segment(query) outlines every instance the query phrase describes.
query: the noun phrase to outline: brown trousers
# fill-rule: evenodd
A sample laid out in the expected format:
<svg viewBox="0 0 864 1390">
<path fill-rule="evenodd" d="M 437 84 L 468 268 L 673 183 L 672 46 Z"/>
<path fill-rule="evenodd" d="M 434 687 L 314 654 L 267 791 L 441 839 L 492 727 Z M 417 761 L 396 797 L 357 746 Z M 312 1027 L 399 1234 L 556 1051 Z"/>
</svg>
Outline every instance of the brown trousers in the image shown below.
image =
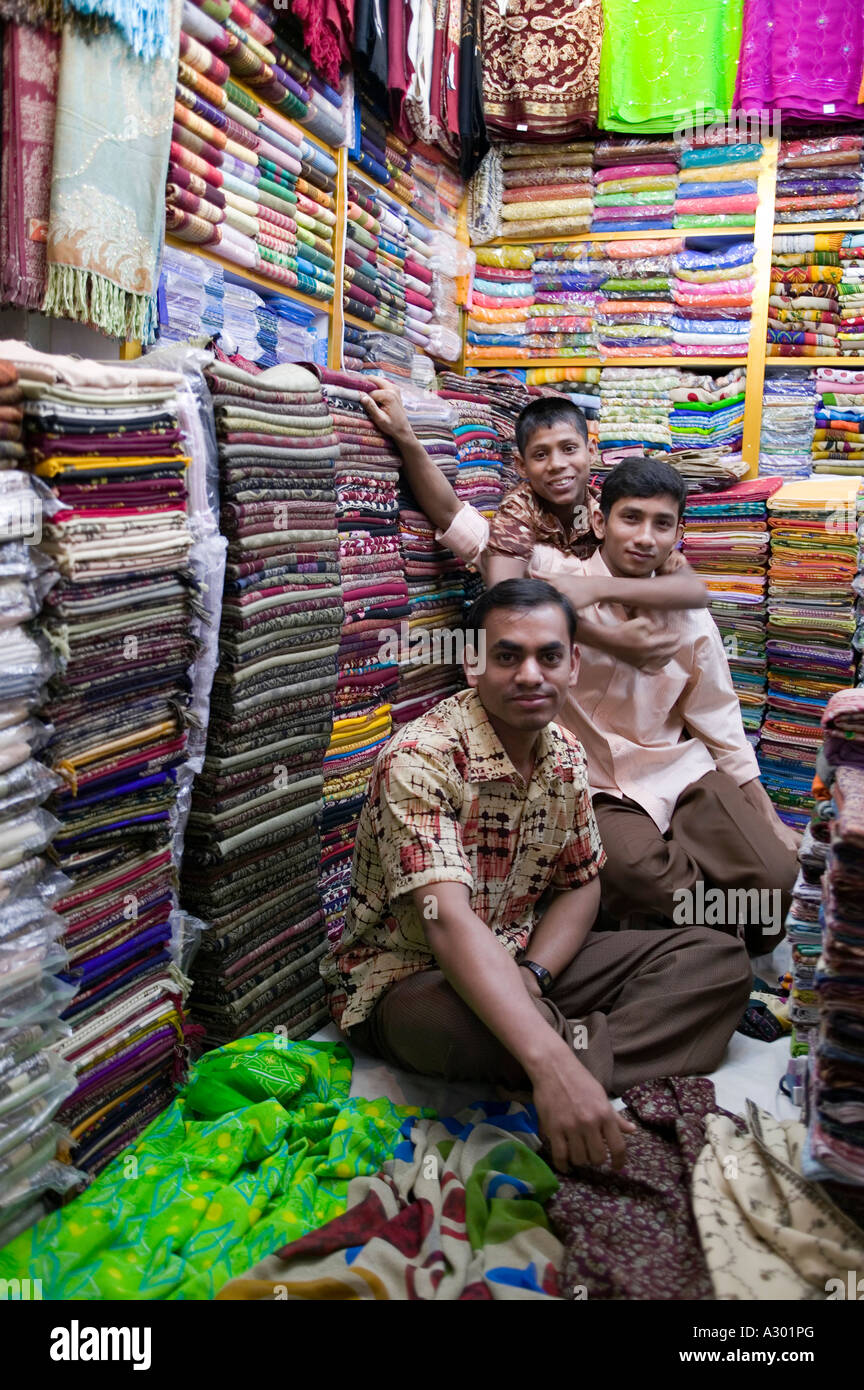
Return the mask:
<svg viewBox="0 0 864 1390">
<path fill-rule="evenodd" d="M 533 1000 L 542 1020 L 573 1046 L 579 1059 L 610 1094 L 620 1094 L 637 1082 L 668 1075 L 702 1074 L 716 1069 L 749 998 L 751 973 L 746 951 L 737 939 L 705 928 L 658 931 L 591 932 L 571 964 L 558 976 L 548 998 Z M 350 1030 L 350 1040 L 393 1065 L 451 1081 L 477 1081 L 512 1087 L 527 1085 L 522 1067 L 452 988 L 438 969 L 427 969 L 390 986 L 368 1018 Z"/>
<path fill-rule="evenodd" d="M 745 941 L 752 954 L 772 950 L 783 938 L 782 924 L 788 911 L 797 868 L 796 857 L 745 797 L 738 785 L 727 775 L 716 770 L 688 786 L 678 798 L 669 829 L 664 836 L 649 815 L 634 801 L 597 793 L 593 804 L 608 861 L 601 873 L 602 907 L 617 920 L 649 915 L 675 922 L 676 890 L 692 890 L 700 879 L 706 888 L 769 890 L 760 900 L 771 916 L 745 925 Z M 736 931 L 736 925 L 717 925 L 723 930 Z M 779 901 L 772 892 L 779 889 Z"/>
</svg>

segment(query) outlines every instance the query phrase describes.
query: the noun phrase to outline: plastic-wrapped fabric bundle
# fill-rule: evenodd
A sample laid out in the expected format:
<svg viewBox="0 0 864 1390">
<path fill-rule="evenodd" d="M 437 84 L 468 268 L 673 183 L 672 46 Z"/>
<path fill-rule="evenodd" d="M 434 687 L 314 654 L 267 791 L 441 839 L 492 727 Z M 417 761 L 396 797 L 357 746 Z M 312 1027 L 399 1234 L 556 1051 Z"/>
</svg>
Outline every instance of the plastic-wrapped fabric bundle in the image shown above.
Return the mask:
<svg viewBox="0 0 864 1390">
<path fill-rule="evenodd" d="M 685 228 L 738 226 L 751 227 L 755 225 L 755 215 L 758 204 L 757 186 L 758 168 L 764 149 L 760 143 L 718 144 L 690 142 L 682 151 L 680 179 L 675 205 L 675 226 Z"/>
<path fill-rule="evenodd" d="M 678 179 L 679 152 L 676 148 L 672 155 L 655 152 L 652 140 L 627 140 L 626 160 L 620 159 L 620 148 L 600 145 L 595 150 L 594 197 L 592 229 L 598 231 L 634 230 L 672 227 Z"/>
<path fill-rule="evenodd" d="M 713 250 L 684 249 L 673 258 L 673 270 L 670 285 L 672 298 L 676 307 L 672 330 L 677 355 L 747 356 L 749 341 L 751 303 L 755 284 L 753 269 L 753 243 L 749 240 L 723 239 Z"/>
<path fill-rule="evenodd" d="M 809 477 L 811 470 L 811 451 L 813 438 L 816 397 L 813 374 L 808 372 L 775 370 L 770 367 L 766 372 L 763 390 L 763 405 L 761 426 L 759 476 L 777 476 L 784 478 Z"/>
</svg>

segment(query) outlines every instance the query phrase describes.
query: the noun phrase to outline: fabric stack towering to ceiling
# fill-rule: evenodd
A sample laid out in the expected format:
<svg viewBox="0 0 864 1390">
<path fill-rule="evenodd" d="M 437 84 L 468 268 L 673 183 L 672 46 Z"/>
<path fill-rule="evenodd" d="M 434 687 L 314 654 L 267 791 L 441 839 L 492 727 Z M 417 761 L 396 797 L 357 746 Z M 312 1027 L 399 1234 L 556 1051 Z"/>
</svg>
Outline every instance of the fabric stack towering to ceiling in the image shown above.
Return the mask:
<svg viewBox="0 0 864 1390">
<path fill-rule="evenodd" d="M 23 393 L 14 364 L 0 359 L 0 522 L 4 539 L 0 547 L 0 959 L 0 1247 L 44 1213 L 44 1195 L 51 1190 L 64 1191 L 83 1175 L 54 1160 L 60 1139 L 67 1137 L 52 1119 L 63 1100 L 75 1089 L 75 1067 L 52 1053 L 51 1044 L 68 1032 L 58 1017 L 75 992 L 75 986 L 54 977 L 68 963 L 61 939 L 66 926 L 52 906 L 68 880 L 53 867 L 45 852 L 58 824 L 43 805 L 63 781 L 38 759 L 52 732 L 37 716 L 43 685 L 53 668 L 47 649 L 27 631 L 57 573 L 35 547 L 43 503 L 24 465 Z"/>
<path fill-rule="evenodd" d="M 812 774 L 821 740 L 821 717 L 830 696 L 854 677 L 855 664 L 852 642 L 856 626 L 853 585 L 859 562 L 856 505 L 859 479 L 812 478 L 806 481 L 788 482 L 768 500 L 771 555 L 769 571 L 767 708 L 761 744 L 763 782 L 783 818 L 803 829 L 811 801 Z"/>
<path fill-rule="evenodd" d="M 172 961 L 172 915 L 176 906 L 174 824 L 188 743 L 183 711 L 191 701 L 196 599 L 189 569 L 192 542 L 187 491 L 188 437 L 180 425 L 180 378 L 164 373 L 42 355 L 22 344 L 6 344 L 5 354 L 14 358 L 27 396 L 25 428 L 33 469 L 64 505 L 43 527 L 42 548 L 56 563 L 61 579 L 48 595 L 38 625 L 59 657 L 44 713 L 56 730 L 47 757 L 65 781 L 51 802 L 59 824 L 52 853 L 69 880 L 54 905 L 63 920 L 67 962 L 59 976 L 79 988 L 62 1013 L 73 1031 L 55 1044 L 55 1052 L 75 1066 L 77 1087 L 59 1112 L 76 1144 L 77 1165 L 96 1172 L 168 1103 L 184 1067 L 184 980 Z"/>
<path fill-rule="evenodd" d="M 864 828 L 861 817 L 864 800 L 864 691 L 860 688 L 834 694 L 823 715 L 825 741 L 820 769 L 829 802 L 825 805 L 829 842 L 824 887 L 824 929 L 814 982 L 819 1023 L 809 1055 L 810 1077 L 809 1131 L 803 1171 L 809 1176 L 834 1178 L 864 1186 L 864 1145 L 857 1116 L 864 1101 L 864 1066 L 860 1042 L 864 1005 L 864 973 L 861 966 L 861 948 L 864 937 Z"/>
<path fill-rule="evenodd" d="M 416 718 L 462 687 L 460 629 L 465 600 L 464 567 L 456 557 L 435 541 L 435 527 L 418 507 L 404 480 L 400 477 L 399 528 L 410 614 L 400 625 L 399 659 L 399 686 L 394 697 L 392 716 L 394 728 Z M 452 484 L 457 472 L 457 450 L 453 430 L 456 412 L 434 393 L 406 393 L 402 400 L 413 429 L 426 450 Z"/>
<path fill-rule="evenodd" d="M 210 1045 L 279 1025 L 292 1037 L 309 1036 L 325 1015 L 317 962 L 324 949 L 323 915 L 316 888 L 320 843 L 318 826 L 322 797 L 322 762 L 329 738 L 342 607 L 334 487 L 335 431 L 317 378 L 306 369 L 286 364 L 255 375 L 218 359 L 206 371 L 218 426 L 222 528 L 229 538 L 218 669 L 214 684 L 204 767 L 195 784 L 183 869 L 183 901 L 207 925 L 195 963 L 191 1008 Z"/>
<path fill-rule="evenodd" d="M 464 378 L 446 371 L 439 378 L 439 394 L 454 404 L 458 418 L 454 430 L 459 461 L 454 487 L 460 500 L 466 501 L 490 518 L 497 509 L 506 490 L 503 475 L 502 433 L 495 421 L 490 401 L 484 390 L 481 378 Z"/>
<path fill-rule="evenodd" d="M 816 395 L 813 374 L 807 371 L 779 370 L 770 369 L 765 373 L 760 439 L 759 476 L 777 476 L 785 478 L 810 476 Z"/>
<path fill-rule="evenodd" d="M 338 680 L 334 699 L 332 735 L 324 764 L 324 803 L 319 887 L 329 938 L 341 936 L 348 899 L 355 831 L 368 778 L 378 752 L 392 731 L 391 707 L 400 679 L 394 643 L 410 613 L 399 535 L 398 483 L 399 463 L 393 444 L 374 427 L 360 400 L 369 388 L 365 377 L 322 370 L 324 391 L 339 443 L 339 459 L 335 475 L 341 572 L 344 592 L 344 623 L 338 653 Z"/>
<path fill-rule="evenodd" d="M 227 261 L 323 300 L 333 298 L 336 161 L 306 136 L 286 115 L 307 119 L 310 95 L 280 63 L 273 29 L 242 5 L 185 0 L 167 191 L 167 227 L 176 237 L 207 247 Z M 224 26 L 213 17 L 212 9 L 226 13 Z M 230 16 L 243 11 L 242 25 Z"/>
<path fill-rule="evenodd" d="M 739 698 L 743 724 L 749 740 L 757 745 L 765 708 L 766 660 L 767 576 L 769 541 L 766 500 L 781 487 L 781 479 L 753 479 L 716 493 L 692 493 L 687 497 L 683 553 L 708 588 L 711 598 L 710 609 L 723 639 L 735 691 Z"/>
</svg>

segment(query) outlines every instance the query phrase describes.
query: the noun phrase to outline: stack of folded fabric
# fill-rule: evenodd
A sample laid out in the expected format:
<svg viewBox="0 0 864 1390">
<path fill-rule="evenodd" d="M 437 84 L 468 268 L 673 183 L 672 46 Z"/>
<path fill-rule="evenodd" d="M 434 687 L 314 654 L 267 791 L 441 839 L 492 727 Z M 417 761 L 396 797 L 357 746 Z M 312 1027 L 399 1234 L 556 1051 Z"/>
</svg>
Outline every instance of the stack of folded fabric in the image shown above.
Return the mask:
<svg viewBox="0 0 864 1390">
<path fill-rule="evenodd" d="M 724 238 L 709 250 L 685 249 L 674 255 L 671 289 L 676 311 L 670 325 L 677 356 L 746 357 L 749 344 L 751 305 L 755 284 L 753 258 L 755 248 L 750 240 L 734 241 Z"/>
<path fill-rule="evenodd" d="M 220 331 L 224 322 L 224 299 L 225 285 L 223 268 L 212 261 L 177 248 L 166 247 L 163 252 L 159 297 L 159 325 L 158 346 L 170 342 L 187 342 L 194 339 L 210 338 Z"/>
<path fill-rule="evenodd" d="M 436 336 L 445 327 L 453 331 L 457 338 L 457 350 L 453 356 L 458 356 L 461 349 L 461 323 L 456 301 L 455 284 L 446 272 L 442 259 L 436 252 L 436 233 L 405 210 L 401 212 L 407 249 L 404 269 L 406 289 L 406 335 L 411 342 L 427 351 L 434 351 L 437 345 Z"/>
<path fill-rule="evenodd" d="M 207 924 L 196 959 L 192 1011 L 211 1047 L 280 1024 L 295 1038 L 309 1036 L 325 1017 L 317 961 L 324 948 L 323 918 L 316 887 L 320 844 L 317 821 L 322 802 L 322 761 L 328 744 L 342 609 L 334 489 L 335 431 L 318 380 L 304 368 L 286 364 L 255 375 L 217 356 L 207 372 L 217 422 L 223 530 L 229 543 L 220 637 L 220 662 L 214 683 L 205 762 L 194 788 L 183 868 L 183 902 Z"/>
<path fill-rule="evenodd" d="M 333 238 L 336 218 L 334 209 L 336 162 L 286 117 L 307 118 L 309 108 L 295 79 L 277 62 L 272 28 L 234 0 L 224 26 L 208 12 L 185 0 L 173 131 L 167 188 L 167 228 L 182 240 L 207 246 L 225 260 L 322 300 L 332 299 L 334 279 Z M 244 16 L 240 25 L 232 15 L 235 10 Z"/>
<path fill-rule="evenodd" d="M 42 355 L 24 345 L 6 344 L 27 390 L 25 429 L 32 468 L 65 507 L 43 525 L 42 550 L 55 561 L 61 579 L 46 596 L 38 624 L 60 657 L 44 711 L 55 730 L 49 757 L 65 783 L 51 801 L 58 824 L 51 855 L 68 877 L 53 907 L 62 919 L 66 963 L 59 977 L 73 987 L 62 1014 L 72 1032 L 55 1043 L 55 1051 L 76 1068 L 76 1088 L 57 1115 L 72 1133 L 78 1167 L 96 1173 L 169 1102 L 185 1064 L 184 1007 L 186 983 L 172 962 L 172 919 L 176 905 L 174 824 L 178 813 L 178 781 L 188 754 L 184 710 L 189 703 L 195 644 L 193 621 L 196 599 L 188 570 L 192 539 L 188 521 L 186 440 L 179 420 L 181 379 L 168 373 Z"/>
<path fill-rule="evenodd" d="M 679 385 L 680 373 L 673 368 L 660 365 L 656 368 L 603 367 L 600 378 L 600 409 L 598 430 L 599 456 L 598 475 L 605 476 L 618 463 L 629 457 L 637 457 L 647 453 L 669 455 L 672 447 L 669 420 L 671 403 L 670 390 Z"/>
<path fill-rule="evenodd" d="M 378 752 L 392 732 L 391 707 L 399 682 L 398 652 L 393 648 L 410 613 L 399 535 L 398 499 L 399 458 L 391 442 L 374 427 L 360 401 L 369 383 L 362 377 L 322 370 L 325 394 L 338 437 L 340 454 L 335 477 L 344 604 L 332 733 L 324 765 L 324 804 L 319 888 L 329 938 L 341 936 L 348 899 L 355 829 L 368 778 Z"/>
<path fill-rule="evenodd" d="M 674 308 L 671 295 L 671 274 L 674 250 L 683 248 L 685 242 L 675 239 L 647 239 L 587 244 L 585 250 L 601 276 L 596 307 L 596 335 L 600 354 L 604 357 L 620 357 L 665 356 L 670 354 Z"/>
<path fill-rule="evenodd" d="M 776 235 L 773 239 L 767 342 L 769 356 L 835 356 L 841 351 L 837 338 L 841 323 L 839 298 L 843 271 L 840 265 L 840 234 Z"/>
<path fill-rule="evenodd" d="M 685 517 L 684 555 L 711 592 L 710 609 L 722 637 L 748 740 L 756 746 L 765 710 L 766 662 L 767 576 L 769 549 L 767 501 L 782 485 L 782 479 L 751 479 L 720 492 L 693 493 L 688 496 Z"/>
<path fill-rule="evenodd" d="M 808 1134 L 803 1165 L 806 1176 L 837 1179 L 864 1186 L 864 1147 L 859 1116 L 864 1105 L 864 1051 L 861 1040 L 864 1027 L 864 970 L 861 963 L 864 940 L 864 827 L 861 808 L 864 803 L 864 690 L 844 690 L 832 697 L 822 718 L 825 731 L 824 763 L 834 816 L 828 822 L 830 842 L 823 884 L 824 931 L 815 979 L 818 1025 L 809 1059 Z"/>
<path fill-rule="evenodd" d="M 411 344 L 405 337 L 383 332 L 360 330 L 347 323 L 344 327 L 344 346 L 343 361 L 345 369 L 386 379 L 402 387 L 410 383 L 415 353 Z"/>
<path fill-rule="evenodd" d="M 815 387 L 817 401 L 814 422 L 812 469 L 814 474 L 847 474 L 859 477 L 864 473 L 864 370 L 825 367 L 817 369 Z"/>
<path fill-rule="evenodd" d="M 753 227 L 758 204 L 757 181 L 763 149 L 761 144 L 693 144 L 682 150 L 680 175 L 675 206 L 675 226 L 684 228 L 723 227 Z"/>
<path fill-rule="evenodd" d="M 673 138 L 625 138 L 608 136 L 597 143 L 594 152 L 594 197 L 592 230 L 605 232 L 618 231 L 643 231 L 649 237 L 652 229 L 670 229 L 674 224 L 674 209 L 681 149 Z"/>
<path fill-rule="evenodd" d="M 437 208 L 437 191 L 440 169 L 440 164 L 427 157 L 425 153 L 412 149 L 411 173 L 414 180 L 414 191 L 412 202 L 414 209 L 430 221 L 435 222 Z"/>
<path fill-rule="evenodd" d="M 848 232 L 843 237 L 839 253 L 840 264 L 843 272 L 839 290 L 840 320 L 836 338 L 838 350 L 841 355 L 864 356 L 864 235 Z"/>
<path fill-rule="evenodd" d="M 307 16 L 308 33 L 285 6 L 260 1 L 250 6 L 267 27 L 275 31 L 268 45 L 277 55 L 279 80 L 290 88 L 283 103 L 275 102 L 288 115 L 292 116 L 325 143 L 334 147 L 341 144 L 346 134 L 345 104 L 341 95 L 332 84 L 339 83 L 339 50 L 326 52 L 321 47 L 322 30 L 317 12 L 313 9 Z M 218 0 L 220 5 L 230 3 L 237 22 L 242 28 L 242 20 L 236 12 L 242 8 L 237 0 Z M 314 64 L 307 51 L 314 54 Z M 347 39 L 342 47 L 347 52 Z"/>
<path fill-rule="evenodd" d="M 0 974 L 0 1246 L 45 1214 L 44 1195 L 51 1190 L 63 1191 L 84 1176 L 55 1160 L 59 1140 L 69 1138 L 53 1120 L 59 1105 L 75 1088 L 75 1068 L 52 1053 L 50 1045 L 69 1032 L 58 1017 L 75 992 L 75 986 L 54 977 L 68 962 L 60 940 L 66 925 L 52 907 L 66 880 L 51 864 L 45 853 L 58 823 L 42 806 L 61 781 L 37 757 L 50 738 L 50 729 L 35 716 L 51 665 L 47 652 L 23 626 L 38 614 L 53 571 L 34 546 L 41 502 L 29 475 L 16 466 L 26 462 L 23 441 L 23 394 L 13 364 L 0 361 L 0 571 Z"/>
<path fill-rule="evenodd" d="M 401 625 L 399 649 L 399 686 L 393 701 L 392 716 L 394 728 L 416 718 L 463 686 L 461 626 L 465 594 L 465 570 L 461 562 L 435 540 L 435 527 L 421 510 L 402 479 L 399 497 L 399 526 L 410 612 Z M 458 415 L 452 405 L 435 394 L 406 393 L 402 402 L 417 437 L 450 481 L 454 481 L 459 463 L 453 429 Z"/>
<path fill-rule="evenodd" d="M 853 581 L 858 567 L 857 514 L 858 479 L 815 477 L 805 481 L 786 482 L 768 501 L 771 554 L 769 570 L 767 711 L 761 741 L 763 780 L 782 817 L 800 828 L 805 824 L 811 800 L 812 773 L 821 740 L 820 719 L 830 696 L 854 677 L 853 639 L 855 624 Z"/>
<path fill-rule="evenodd" d="M 705 373 L 679 373 L 679 383 L 669 389 L 672 405 L 669 419 L 672 448 L 670 460 L 692 486 L 703 488 L 718 487 L 726 488 L 746 471 L 741 454 L 746 383 L 746 369 L 738 368 L 723 376 L 716 378 Z"/>
<path fill-rule="evenodd" d="M 509 354 L 512 350 L 526 348 L 530 330 L 529 313 L 535 302 L 532 269 L 502 267 L 478 263 L 472 281 L 469 316 L 467 322 L 467 340 L 471 357 L 482 355 L 476 349 L 494 349 L 496 355 Z"/>
<path fill-rule="evenodd" d="M 588 428 L 589 438 L 597 439 L 601 405 L 600 368 L 530 368 L 524 373 L 527 385 L 543 395 L 563 395 L 583 411 Z M 562 376 L 563 372 L 573 372 L 572 376 Z"/>
<path fill-rule="evenodd" d="M 415 183 L 412 172 L 413 159 L 405 144 L 390 127 L 388 117 L 376 107 L 363 83 L 361 74 L 358 84 L 360 92 L 356 103 L 355 126 L 359 127 L 352 157 L 359 168 L 379 184 L 389 188 L 400 198 L 409 203 L 414 199 Z"/>
<path fill-rule="evenodd" d="M 392 333 L 403 334 L 420 346 L 428 345 L 429 326 L 435 315 L 435 304 L 431 296 L 433 276 L 426 244 L 432 234 L 418 221 L 374 187 L 354 173 L 349 182 L 348 226 L 346 243 L 344 309 L 356 317 Z"/>
<path fill-rule="evenodd" d="M 501 210 L 502 232 L 508 237 L 529 239 L 536 237 L 579 234 L 591 228 L 593 187 L 592 168 L 594 141 L 577 141 L 568 143 L 543 145 L 529 142 L 503 145 L 503 174 L 504 190 Z"/>
<path fill-rule="evenodd" d="M 237 354 L 263 368 L 274 366 L 284 361 L 312 360 L 315 350 L 315 339 L 310 330 L 312 319 L 311 311 L 278 295 L 267 301 L 249 287 L 225 284 L 223 298 L 223 323 L 219 332 L 220 344 L 226 354 L 233 356 Z"/>
<path fill-rule="evenodd" d="M 792 902 L 785 922 L 786 936 L 792 952 L 791 972 L 792 976 L 789 994 L 789 1016 L 792 1026 L 791 1051 L 793 1058 L 805 1059 L 814 1043 L 818 1026 L 818 1008 L 815 988 L 816 970 L 822 947 L 821 913 L 823 896 L 822 884 L 828 853 L 828 822 L 822 818 L 821 809 L 827 802 L 816 797 L 813 815 L 809 824 L 805 827 L 797 856 L 799 867 L 792 895 Z M 801 1071 L 806 1070 L 806 1060 Z"/>
<path fill-rule="evenodd" d="M 482 378 L 466 378 L 447 372 L 439 376 L 439 396 L 454 403 L 458 418 L 454 430 L 458 459 L 458 468 L 454 486 L 459 499 L 468 502 L 491 520 L 506 491 L 503 468 L 503 440 L 505 436 L 500 424 L 496 422 L 496 412 L 482 383 Z M 512 437 L 511 426 L 506 437 Z"/>
<path fill-rule="evenodd" d="M 781 141 L 779 150 L 775 202 L 775 221 L 779 223 L 841 221 L 857 221 L 862 197 L 862 156 L 864 137 L 860 133 L 824 134 L 813 131 L 801 138 Z"/>
<path fill-rule="evenodd" d="M 610 263 L 592 259 L 593 249 L 590 243 L 559 242 L 535 244 L 534 251 L 533 279 L 535 302 L 529 313 L 526 343 L 531 349 L 528 356 L 580 357 L 597 355 L 596 321 L 600 302 L 599 289 Z"/>
<path fill-rule="evenodd" d="M 763 390 L 763 408 L 761 422 L 759 476 L 777 476 L 788 479 L 810 477 L 816 394 L 813 374 L 806 371 L 778 370 L 769 368 L 766 372 Z"/>
</svg>

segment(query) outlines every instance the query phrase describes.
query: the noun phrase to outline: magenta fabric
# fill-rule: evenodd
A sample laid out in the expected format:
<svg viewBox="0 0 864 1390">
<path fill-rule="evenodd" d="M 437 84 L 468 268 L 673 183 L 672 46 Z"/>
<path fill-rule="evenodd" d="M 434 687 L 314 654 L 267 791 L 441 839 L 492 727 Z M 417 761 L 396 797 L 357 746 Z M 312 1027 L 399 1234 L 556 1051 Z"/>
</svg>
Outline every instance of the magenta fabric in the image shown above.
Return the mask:
<svg viewBox="0 0 864 1390">
<path fill-rule="evenodd" d="M 864 106 L 857 101 L 864 71 L 864 33 L 861 0 L 745 0 L 741 54 L 733 106 L 746 111 L 780 109 L 786 114 L 808 119 L 864 118 Z"/>
</svg>

